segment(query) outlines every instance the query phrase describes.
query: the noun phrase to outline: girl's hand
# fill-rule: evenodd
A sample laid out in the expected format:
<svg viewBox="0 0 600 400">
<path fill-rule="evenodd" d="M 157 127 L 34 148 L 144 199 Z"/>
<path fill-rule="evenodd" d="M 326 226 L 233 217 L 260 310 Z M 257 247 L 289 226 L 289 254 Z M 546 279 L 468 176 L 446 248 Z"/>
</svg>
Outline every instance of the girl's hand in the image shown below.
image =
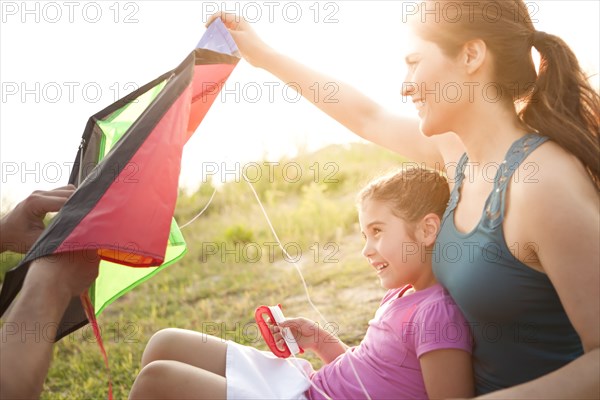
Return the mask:
<svg viewBox="0 0 600 400">
<path fill-rule="evenodd" d="M 335 334 L 331 333 L 320 327 L 318 323 L 305 318 L 289 318 L 277 326 L 273 326 L 274 337 L 278 346 L 283 347 L 283 340 L 281 328 L 290 328 L 291 332 L 299 346 L 304 349 L 313 351 L 326 365 L 345 352 L 348 348 Z"/>
<path fill-rule="evenodd" d="M 270 327 L 276 343 L 277 347 L 283 348 L 285 342 L 283 337 L 284 333 L 282 328 L 290 328 L 293 338 L 286 337 L 289 340 L 295 340 L 300 348 L 315 350 L 318 344 L 319 336 L 321 333 L 317 323 L 305 318 L 299 317 L 297 318 L 287 318 L 284 322 L 280 322 L 279 326 L 270 321 L 267 322 Z"/>
<path fill-rule="evenodd" d="M 220 18 L 229 31 L 240 51 L 243 58 L 255 67 L 261 67 L 264 56 L 270 49 L 256 33 L 252 27 L 242 16 L 221 11 L 210 16 L 205 26 L 209 26 L 216 18 Z"/>
</svg>

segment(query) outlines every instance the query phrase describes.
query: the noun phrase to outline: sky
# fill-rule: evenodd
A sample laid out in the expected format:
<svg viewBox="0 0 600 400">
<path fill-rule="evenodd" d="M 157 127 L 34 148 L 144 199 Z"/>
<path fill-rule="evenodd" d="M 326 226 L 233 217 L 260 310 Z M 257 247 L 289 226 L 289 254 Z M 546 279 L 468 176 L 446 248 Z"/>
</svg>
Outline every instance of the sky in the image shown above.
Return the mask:
<svg viewBox="0 0 600 400">
<path fill-rule="evenodd" d="M 402 22 L 414 2 L 382 1 L 110 1 L 0 1 L 0 194 L 5 208 L 38 189 L 45 190 L 66 184 L 83 131 L 89 117 L 125 95 L 178 65 L 195 46 L 204 31 L 207 17 L 219 8 L 245 16 L 264 40 L 276 49 L 340 80 L 348 82 L 390 109 L 417 118 L 412 103 L 399 96 L 405 71 L 403 43 L 407 40 Z M 271 75 L 242 61 L 236 68 L 202 124 L 187 145 L 183 157 L 180 185 L 193 191 L 202 181 L 202 173 L 210 163 L 223 171 L 240 169 L 245 163 L 267 159 L 274 161 L 284 156 L 293 156 L 298 148 L 314 150 L 332 143 L 346 143 L 357 140 L 356 136 L 305 101 Z M 600 6 L 598 1 L 545 0 L 527 2 L 537 29 L 561 36 L 574 50 L 588 74 L 597 74 L 599 69 Z M 320 88 L 311 95 L 323 97 L 331 93 L 331 88 Z M 598 75 L 593 80 L 598 88 Z"/>
</svg>

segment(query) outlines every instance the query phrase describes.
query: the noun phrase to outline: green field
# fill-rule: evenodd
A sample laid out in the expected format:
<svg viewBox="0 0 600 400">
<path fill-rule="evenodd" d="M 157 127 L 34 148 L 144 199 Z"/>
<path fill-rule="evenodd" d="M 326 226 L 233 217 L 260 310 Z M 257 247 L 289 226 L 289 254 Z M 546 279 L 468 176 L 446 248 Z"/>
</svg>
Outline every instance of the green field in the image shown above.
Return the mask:
<svg viewBox="0 0 600 400">
<path fill-rule="evenodd" d="M 153 333 L 163 328 L 174 327 L 196 330 L 266 349 L 252 317 L 257 306 L 282 303 L 286 316 L 303 316 L 319 321 L 318 316 L 310 307 L 293 263 L 284 258 L 246 182 L 240 179 L 219 186 L 213 202 L 203 215 L 183 230 L 188 246 L 188 253 L 183 259 L 113 303 L 98 318 L 109 359 L 115 400 L 126 398 L 137 373 L 143 349 Z M 344 146 L 331 146 L 317 152 L 279 161 L 279 165 L 257 162 L 263 169 L 259 175 L 255 165 L 247 170 L 281 240 L 292 259 L 297 260 L 306 279 L 312 299 L 328 322 L 327 329 L 336 332 L 348 345 L 356 344 L 360 341 L 384 291 L 379 285 L 376 276 L 359 254 L 362 246 L 355 209 L 355 193 L 370 179 L 400 165 L 402 158 L 372 145 L 353 144 Z M 43 399 L 106 398 L 108 375 L 98 346 L 89 326 L 61 340 L 54 348 L 54 359 L 42 394 Z M 180 225 L 188 221 L 205 206 L 214 189 L 208 181 L 194 193 L 180 192 L 175 216 Z M 0 273 L 16 261 L 12 255 L 3 254 Z M 308 353 L 304 355 L 319 367 L 320 361 Z"/>
</svg>

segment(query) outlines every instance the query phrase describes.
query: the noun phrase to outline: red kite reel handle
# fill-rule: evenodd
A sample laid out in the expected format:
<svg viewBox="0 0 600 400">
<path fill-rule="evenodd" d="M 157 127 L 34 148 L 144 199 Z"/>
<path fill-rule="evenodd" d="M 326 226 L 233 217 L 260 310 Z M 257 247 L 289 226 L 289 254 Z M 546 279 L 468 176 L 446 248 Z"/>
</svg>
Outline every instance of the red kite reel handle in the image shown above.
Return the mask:
<svg viewBox="0 0 600 400">
<path fill-rule="evenodd" d="M 282 335 L 285 342 L 282 349 L 278 347 L 270 329 L 264 318 L 265 313 L 269 317 L 271 321 L 277 324 L 285 320 L 285 318 L 281 309 L 281 305 L 273 306 L 268 306 L 262 305 L 255 310 L 255 319 L 263 337 L 273 354 L 281 358 L 286 358 L 294 354 L 302 353 L 303 351 L 297 344 L 289 328 L 282 328 Z"/>
</svg>

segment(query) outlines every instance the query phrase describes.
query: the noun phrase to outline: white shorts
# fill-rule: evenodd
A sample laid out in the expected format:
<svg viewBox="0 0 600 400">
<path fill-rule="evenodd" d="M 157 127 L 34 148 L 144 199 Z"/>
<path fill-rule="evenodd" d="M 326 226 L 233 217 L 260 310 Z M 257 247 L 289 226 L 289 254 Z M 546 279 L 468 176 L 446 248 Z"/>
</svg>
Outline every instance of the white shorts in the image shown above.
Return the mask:
<svg viewBox="0 0 600 400">
<path fill-rule="evenodd" d="M 309 378 L 314 371 L 311 365 L 307 360 L 291 357 L 287 359 L 278 358 L 270 352 L 262 351 L 230 341 L 227 342 L 226 364 L 227 398 L 236 400 L 245 399 L 251 400 L 284 399 L 307 400 L 305 393 L 310 386 Z"/>
</svg>

